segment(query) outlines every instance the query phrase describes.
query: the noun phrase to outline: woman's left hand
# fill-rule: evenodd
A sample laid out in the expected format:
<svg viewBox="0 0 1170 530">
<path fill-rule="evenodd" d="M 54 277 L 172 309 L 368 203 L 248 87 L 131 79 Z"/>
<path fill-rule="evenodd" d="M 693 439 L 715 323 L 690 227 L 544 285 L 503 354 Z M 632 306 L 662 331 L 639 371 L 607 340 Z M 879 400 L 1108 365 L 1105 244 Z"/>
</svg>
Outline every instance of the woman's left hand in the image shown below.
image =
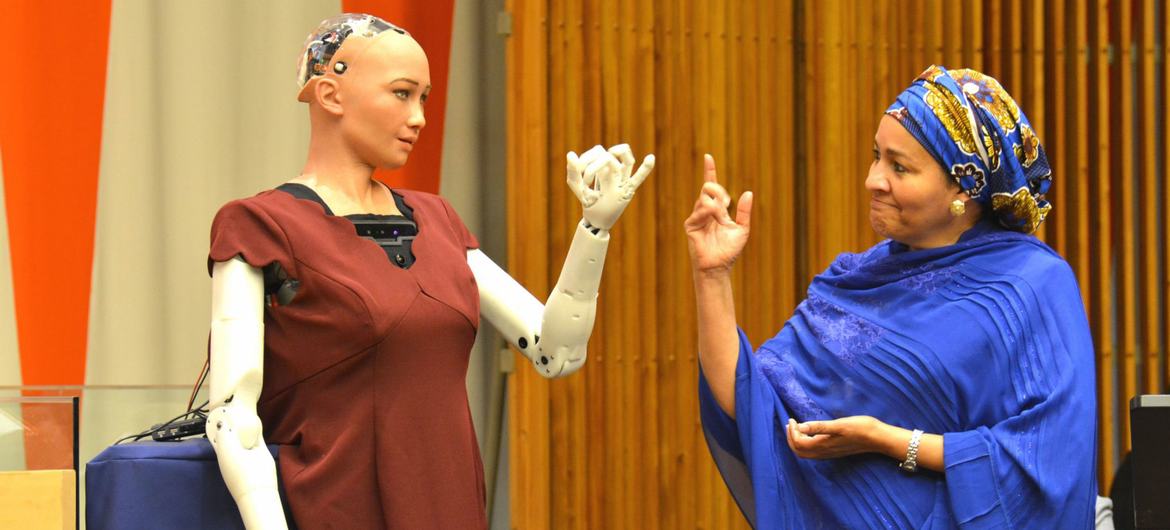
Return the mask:
<svg viewBox="0 0 1170 530">
<path fill-rule="evenodd" d="M 796 455 L 802 458 L 824 459 L 837 458 L 857 454 L 873 452 L 882 452 L 878 441 L 883 439 L 881 433 L 888 425 L 870 416 L 851 416 L 828 421 L 812 421 L 799 423 L 791 419 L 786 427 L 788 445 Z"/>
</svg>

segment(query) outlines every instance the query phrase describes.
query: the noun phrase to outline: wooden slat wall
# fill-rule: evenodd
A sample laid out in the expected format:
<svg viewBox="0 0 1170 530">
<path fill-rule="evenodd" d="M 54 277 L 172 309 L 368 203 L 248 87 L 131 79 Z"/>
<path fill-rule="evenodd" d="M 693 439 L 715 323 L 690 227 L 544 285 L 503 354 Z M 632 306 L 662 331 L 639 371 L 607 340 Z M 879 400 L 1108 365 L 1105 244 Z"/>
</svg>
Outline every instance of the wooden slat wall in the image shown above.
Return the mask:
<svg viewBox="0 0 1170 530">
<path fill-rule="evenodd" d="M 628 142 L 639 156 L 653 151 L 659 164 L 613 233 L 588 364 L 580 373 L 550 382 L 523 366 L 513 375 L 510 405 L 512 519 L 515 528 L 746 528 L 708 455 L 698 422 L 693 300 L 685 238 L 681 227 L 700 185 L 703 152 L 715 155 L 722 183 L 734 194 L 754 190 L 753 235 L 734 276 L 740 324 L 757 344 L 777 331 L 802 297 L 808 282 L 840 252 L 863 249 L 878 240 L 868 226 L 864 182 L 880 112 L 927 64 L 978 68 L 998 78 L 1027 112 L 1043 141 L 1054 170 L 1053 214 L 1037 234 L 1068 259 L 1079 276 L 1098 356 L 1100 483 L 1105 492 L 1122 455 L 1128 450 L 1128 399 L 1135 393 L 1166 392 L 1170 267 L 1165 245 L 1170 214 L 1170 123 L 1166 0 L 821 0 L 509 0 L 514 26 L 508 45 L 508 174 L 510 271 L 540 297 L 554 284 L 581 210 L 562 182 L 565 151 Z"/>
</svg>

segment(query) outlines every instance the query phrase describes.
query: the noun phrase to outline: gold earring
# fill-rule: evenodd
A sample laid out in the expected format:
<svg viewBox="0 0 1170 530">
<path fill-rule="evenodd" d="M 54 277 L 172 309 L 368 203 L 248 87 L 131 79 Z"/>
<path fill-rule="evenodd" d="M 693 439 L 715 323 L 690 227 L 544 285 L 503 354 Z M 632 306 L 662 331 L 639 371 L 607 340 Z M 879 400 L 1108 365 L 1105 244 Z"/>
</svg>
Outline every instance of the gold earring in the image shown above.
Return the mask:
<svg viewBox="0 0 1170 530">
<path fill-rule="evenodd" d="M 965 202 L 959 199 L 956 199 L 950 204 L 949 209 L 951 214 L 956 217 L 961 216 L 965 213 L 966 209 L 965 206 Z"/>
</svg>

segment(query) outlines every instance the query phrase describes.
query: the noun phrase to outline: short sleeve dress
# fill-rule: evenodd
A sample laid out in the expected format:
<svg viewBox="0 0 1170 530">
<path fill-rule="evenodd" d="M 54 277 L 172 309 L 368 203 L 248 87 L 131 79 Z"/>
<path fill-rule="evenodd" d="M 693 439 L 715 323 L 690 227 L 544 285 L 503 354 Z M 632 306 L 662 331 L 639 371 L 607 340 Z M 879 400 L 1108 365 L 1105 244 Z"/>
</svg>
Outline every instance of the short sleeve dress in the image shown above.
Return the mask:
<svg viewBox="0 0 1170 530">
<path fill-rule="evenodd" d="M 266 442 L 279 445 L 280 475 L 295 522 L 302 529 L 427 528 L 486 528 L 484 476 L 466 393 L 465 378 L 478 323 L 478 290 L 465 254 L 479 245 L 446 201 L 435 195 L 405 190 L 394 192 L 412 211 L 419 232 L 411 247 L 415 262 L 405 269 L 393 264 L 378 243 L 358 236 L 350 220 L 330 215 L 319 204 L 274 189 L 229 203 L 218 212 L 212 225 L 209 264 L 238 256 L 259 269 L 278 262 L 286 275 L 300 284 L 287 304 L 266 304 L 263 391 L 257 406 Z"/>
</svg>

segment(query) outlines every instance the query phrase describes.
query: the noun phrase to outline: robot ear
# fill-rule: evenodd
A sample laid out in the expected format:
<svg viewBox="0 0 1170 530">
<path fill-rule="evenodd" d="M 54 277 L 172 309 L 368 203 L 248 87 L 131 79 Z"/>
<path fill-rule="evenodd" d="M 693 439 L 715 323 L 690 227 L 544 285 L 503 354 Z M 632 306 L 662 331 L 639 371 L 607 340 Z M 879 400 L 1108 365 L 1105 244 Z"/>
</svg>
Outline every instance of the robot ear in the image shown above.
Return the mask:
<svg viewBox="0 0 1170 530">
<path fill-rule="evenodd" d="M 311 99 L 316 101 L 319 106 L 332 114 L 340 116 L 344 111 L 344 107 L 342 103 L 342 98 L 337 81 L 329 78 L 319 78 L 315 79 L 311 87 Z"/>
</svg>

